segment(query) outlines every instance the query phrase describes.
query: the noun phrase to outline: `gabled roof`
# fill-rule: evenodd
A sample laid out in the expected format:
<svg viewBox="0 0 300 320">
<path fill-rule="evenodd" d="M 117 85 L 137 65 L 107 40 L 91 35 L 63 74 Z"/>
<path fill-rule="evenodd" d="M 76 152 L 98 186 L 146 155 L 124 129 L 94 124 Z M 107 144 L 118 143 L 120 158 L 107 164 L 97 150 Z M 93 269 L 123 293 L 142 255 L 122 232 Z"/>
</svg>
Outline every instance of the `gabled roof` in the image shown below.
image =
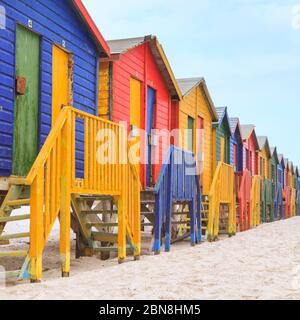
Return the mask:
<svg viewBox="0 0 300 320">
<path fill-rule="evenodd" d="M 299 176 L 299 170 L 297 165 L 295 168 L 295 174 L 298 178 Z"/>
<path fill-rule="evenodd" d="M 259 150 L 259 146 L 256 133 L 255 130 L 255 126 L 251 124 L 249 125 L 241 125 L 241 130 L 242 138 L 243 140 L 247 140 L 252 136 L 250 135 L 254 134 L 254 138 L 256 146 L 256 150 Z"/>
<path fill-rule="evenodd" d="M 268 139 L 266 136 L 258 136 L 257 138 L 260 150 L 263 150 L 265 147 L 269 156 L 270 157 L 271 157 L 271 153 L 269 144 Z"/>
<path fill-rule="evenodd" d="M 274 158 L 278 165 L 280 162 L 279 163 L 279 159 L 277 151 L 277 147 L 271 147 L 270 149 L 271 153 L 271 157 L 275 157 Z"/>
<path fill-rule="evenodd" d="M 289 171 L 291 171 L 294 175 L 294 169 L 293 162 L 291 161 L 288 162 Z"/>
<path fill-rule="evenodd" d="M 278 158 L 279 162 L 282 166 L 284 169 L 285 167 L 284 155 L 282 154 L 278 154 Z"/>
<path fill-rule="evenodd" d="M 287 158 L 284 158 L 284 162 L 285 168 L 288 168 L 289 170 L 288 163 L 289 162 Z"/>
<path fill-rule="evenodd" d="M 221 126 L 224 120 L 225 117 L 226 119 L 226 123 L 229 131 L 231 134 L 230 130 L 229 115 L 228 117 L 227 107 L 218 107 L 217 106 L 216 111 L 218 118 L 218 120 L 214 122 L 213 121 L 213 126 L 216 127 Z"/>
<path fill-rule="evenodd" d="M 239 131 L 240 141 L 242 144 L 242 135 L 240 123 L 239 118 L 229 118 L 229 122 L 231 131 L 231 135 L 234 136 L 237 130 Z"/>
<path fill-rule="evenodd" d="M 218 121 L 218 116 L 216 110 L 216 108 L 213 102 L 210 94 L 205 80 L 202 76 L 198 78 L 191 78 L 177 79 L 178 84 L 181 91 L 183 95 L 184 96 L 188 95 L 189 92 L 194 88 L 201 85 L 205 93 L 206 97 L 208 101 L 210 112 L 213 118 L 212 122 Z"/>
<path fill-rule="evenodd" d="M 142 37 L 123 39 L 113 40 L 107 41 L 112 55 L 120 55 L 125 53 L 134 48 L 149 42 L 149 46 L 157 65 L 163 77 L 171 95 L 172 99 L 179 100 L 182 98 L 182 94 L 170 65 L 163 49 L 156 36 L 150 35 Z"/>
<path fill-rule="evenodd" d="M 69 0 L 69 1 L 74 7 L 78 14 L 81 18 L 83 22 L 86 26 L 90 32 L 93 39 L 99 51 L 100 55 L 100 57 L 109 57 L 110 55 L 110 50 L 108 45 L 101 33 L 85 7 L 81 0 Z"/>
</svg>

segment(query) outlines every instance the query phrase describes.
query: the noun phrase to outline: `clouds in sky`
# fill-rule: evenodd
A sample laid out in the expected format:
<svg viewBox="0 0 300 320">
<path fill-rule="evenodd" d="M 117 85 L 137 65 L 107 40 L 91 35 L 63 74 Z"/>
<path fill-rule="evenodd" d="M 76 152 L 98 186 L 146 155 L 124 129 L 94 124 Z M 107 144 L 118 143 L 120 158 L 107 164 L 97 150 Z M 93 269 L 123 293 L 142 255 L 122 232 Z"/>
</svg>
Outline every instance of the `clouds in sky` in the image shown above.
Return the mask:
<svg viewBox="0 0 300 320">
<path fill-rule="evenodd" d="M 140 0 L 112 0 L 108 2 L 100 0 L 83 0 L 106 39 L 130 37 L 152 34 L 158 35 L 177 77 L 205 76 L 216 105 L 228 105 L 230 116 L 240 116 L 242 123 L 249 122 L 256 124 L 258 134 L 269 136 L 271 145 L 276 143 L 280 151 L 300 165 L 300 148 L 295 147 L 298 142 L 296 129 L 300 118 L 300 31 L 292 28 L 293 6 L 298 4 L 293 0 L 155 0 L 150 1 Z"/>
</svg>

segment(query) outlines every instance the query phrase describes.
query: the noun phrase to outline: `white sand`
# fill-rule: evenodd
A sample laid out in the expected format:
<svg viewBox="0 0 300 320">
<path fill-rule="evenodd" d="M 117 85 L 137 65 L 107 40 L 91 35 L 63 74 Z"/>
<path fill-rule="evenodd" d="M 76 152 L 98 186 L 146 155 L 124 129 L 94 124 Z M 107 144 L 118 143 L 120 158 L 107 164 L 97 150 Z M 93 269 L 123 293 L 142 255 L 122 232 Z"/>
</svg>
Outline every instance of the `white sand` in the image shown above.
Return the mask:
<svg viewBox="0 0 300 320">
<path fill-rule="evenodd" d="M 131 258 L 122 265 L 118 265 L 116 260 L 103 262 L 96 258 L 82 258 L 78 260 L 72 259 L 71 277 L 67 279 L 60 278 L 58 242 L 58 224 L 51 236 L 44 256 L 44 268 L 51 269 L 44 272 L 44 278 L 42 283 L 33 285 L 26 283 L 0 289 L 0 299 L 172 299 L 300 299 L 300 216 L 291 219 L 261 226 L 254 230 L 239 234 L 235 237 L 214 243 L 205 243 L 193 248 L 186 242 L 173 246 L 170 254 L 163 253 L 159 256 L 143 256 L 139 262 L 133 262 Z M 72 244 L 74 251 L 74 240 Z"/>
</svg>

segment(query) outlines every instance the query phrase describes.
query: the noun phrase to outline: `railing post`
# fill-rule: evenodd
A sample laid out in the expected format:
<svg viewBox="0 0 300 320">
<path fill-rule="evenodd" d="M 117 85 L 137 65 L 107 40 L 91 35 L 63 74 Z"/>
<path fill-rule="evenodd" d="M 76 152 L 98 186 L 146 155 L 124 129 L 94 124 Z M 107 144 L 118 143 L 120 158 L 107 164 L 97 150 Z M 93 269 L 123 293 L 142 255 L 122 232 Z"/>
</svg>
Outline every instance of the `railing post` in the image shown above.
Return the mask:
<svg viewBox="0 0 300 320">
<path fill-rule="evenodd" d="M 163 220 L 162 215 L 163 214 L 161 208 L 162 203 L 161 198 L 161 190 L 159 190 L 159 192 L 155 194 L 155 217 L 154 236 L 154 241 L 153 250 L 156 255 L 160 254 L 161 248 L 161 232 L 162 224 Z"/>
<path fill-rule="evenodd" d="M 70 210 L 71 200 L 71 183 L 72 175 L 71 164 L 73 160 L 74 154 L 72 155 L 71 148 L 72 150 L 72 132 L 71 115 L 71 111 L 68 111 L 66 123 L 62 129 L 61 140 L 61 158 L 58 164 L 61 168 L 61 174 L 60 211 L 60 249 L 61 261 L 62 277 L 68 277 L 70 272 L 70 242 L 71 214 Z"/>
<path fill-rule="evenodd" d="M 133 238 L 135 250 L 134 255 L 135 260 L 138 260 L 140 256 L 141 250 L 141 221 L 140 202 L 140 190 L 138 176 L 133 178 L 137 181 L 135 181 L 135 184 L 137 193 L 135 197 L 135 202 L 133 205 L 135 209 L 134 212 L 134 233 Z"/>
<path fill-rule="evenodd" d="M 169 252 L 171 248 L 171 222 L 173 197 L 172 193 L 173 177 L 173 170 L 176 170 L 173 167 L 172 154 L 170 158 L 170 163 L 168 164 L 167 179 L 167 189 L 162 191 L 164 194 L 163 198 L 165 199 L 166 203 L 166 224 L 165 243 L 165 252 Z"/>
<path fill-rule="evenodd" d="M 32 283 L 40 282 L 42 278 L 42 256 L 44 241 L 44 231 L 43 210 L 44 188 L 44 172 L 43 167 L 37 169 L 37 175 L 33 182 L 31 186 L 30 205 L 30 254 L 30 278 Z"/>
<path fill-rule="evenodd" d="M 128 168 L 129 164 L 122 164 L 122 190 L 121 194 L 118 199 L 118 254 L 118 260 L 119 264 L 123 263 L 125 261 L 126 255 L 126 218 L 127 214 L 126 213 L 128 209 L 127 207 L 128 205 L 128 187 L 129 189 L 128 180 Z"/>
</svg>

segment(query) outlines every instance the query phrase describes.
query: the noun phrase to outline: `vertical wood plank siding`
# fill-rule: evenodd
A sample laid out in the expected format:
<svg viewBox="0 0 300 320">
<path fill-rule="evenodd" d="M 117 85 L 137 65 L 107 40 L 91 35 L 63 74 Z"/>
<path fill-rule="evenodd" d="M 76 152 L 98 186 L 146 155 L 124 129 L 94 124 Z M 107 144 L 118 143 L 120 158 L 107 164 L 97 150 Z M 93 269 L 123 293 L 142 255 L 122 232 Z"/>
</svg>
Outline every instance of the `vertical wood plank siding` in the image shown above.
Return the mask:
<svg viewBox="0 0 300 320">
<path fill-rule="evenodd" d="M 17 0 L 13 1 L 7 0 L 2 0 L 1 5 L 5 6 L 7 17 L 7 28 L 0 31 L 0 53 L 1 57 L 0 68 L 0 105 L 3 109 L 0 113 L 0 176 L 7 176 L 11 174 L 12 166 L 13 122 L 14 101 L 15 99 L 14 88 L 15 66 L 15 35 L 17 22 L 27 27 L 29 18 L 33 23 L 33 31 L 41 35 L 40 87 L 39 124 L 39 147 L 42 146 L 51 128 L 52 94 L 52 44 L 55 43 L 61 46 L 64 39 L 66 46 L 66 50 L 70 51 L 74 59 L 73 102 L 74 107 L 92 114 L 97 114 L 97 93 L 96 85 L 98 76 L 97 71 L 98 54 L 95 45 L 81 21 L 67 0 Z"/>
<path fill-rule="evenodd" d="M 182 132 L 182 141 L 179 142 L 179 147 L 187 150 L 188 148 L 187 140 L 183 133 L 186 128 L 187 130 L 188 118 L 190 115 L 195 121 L 197 124 L 197 117 L 201 117 L 204 122 L 204 143 L 203 147 L 204 157 L 203 172 L 201 176 L 202 180 L 201 185 L 203 189 L 203 194 L 208 195 L 212 181 L 212 172 L 213 170 L 212 165 L 213 161 L 212 132 L 212 123 L 213 121 L 208 102 L 203 89 L 201 86 L 197 86 L 190 91 L 183 99 L 180 103 L 179 122 L 179 127 Z M 196 136 L 196 129 L 194 135 L 194 153 L 196 154 L 197 149 L 196 147 L 198 142 Z"/>
<path fill-rule="evenodd" d="M 172 105 L 171 96 L 155 61 L 148 44 L 143 44 L 132 49 L 125 53 L 120 55 L 120 59 L 113 63 L 112 72 L 112 106 L 112 121 L 118 122 L 123 121 L 127 122 L 129 131 L 130 117 L 130 78 L 133 77 L 142 82 L 142 92 L 141 97 L 142 101 L 141 110 L 141 129 L 145 129 L 145 119 L 146 99 L 145 94 L 146 86 L 149 86 L 156 91 L 156 106 L 154 121 L 156 130 L 169 130 L 171 126 L 170 110 Z M 160 155 L 160 164 L 154 165 L 154 182 L 156 182 L 159 174 L 164 155 L 169 145 L 160 142 L 160 148 L 157 147 L 155 153 Z M 145 186 L 145 165 L 141 166 L 141 181 Z"/>
</svg>

